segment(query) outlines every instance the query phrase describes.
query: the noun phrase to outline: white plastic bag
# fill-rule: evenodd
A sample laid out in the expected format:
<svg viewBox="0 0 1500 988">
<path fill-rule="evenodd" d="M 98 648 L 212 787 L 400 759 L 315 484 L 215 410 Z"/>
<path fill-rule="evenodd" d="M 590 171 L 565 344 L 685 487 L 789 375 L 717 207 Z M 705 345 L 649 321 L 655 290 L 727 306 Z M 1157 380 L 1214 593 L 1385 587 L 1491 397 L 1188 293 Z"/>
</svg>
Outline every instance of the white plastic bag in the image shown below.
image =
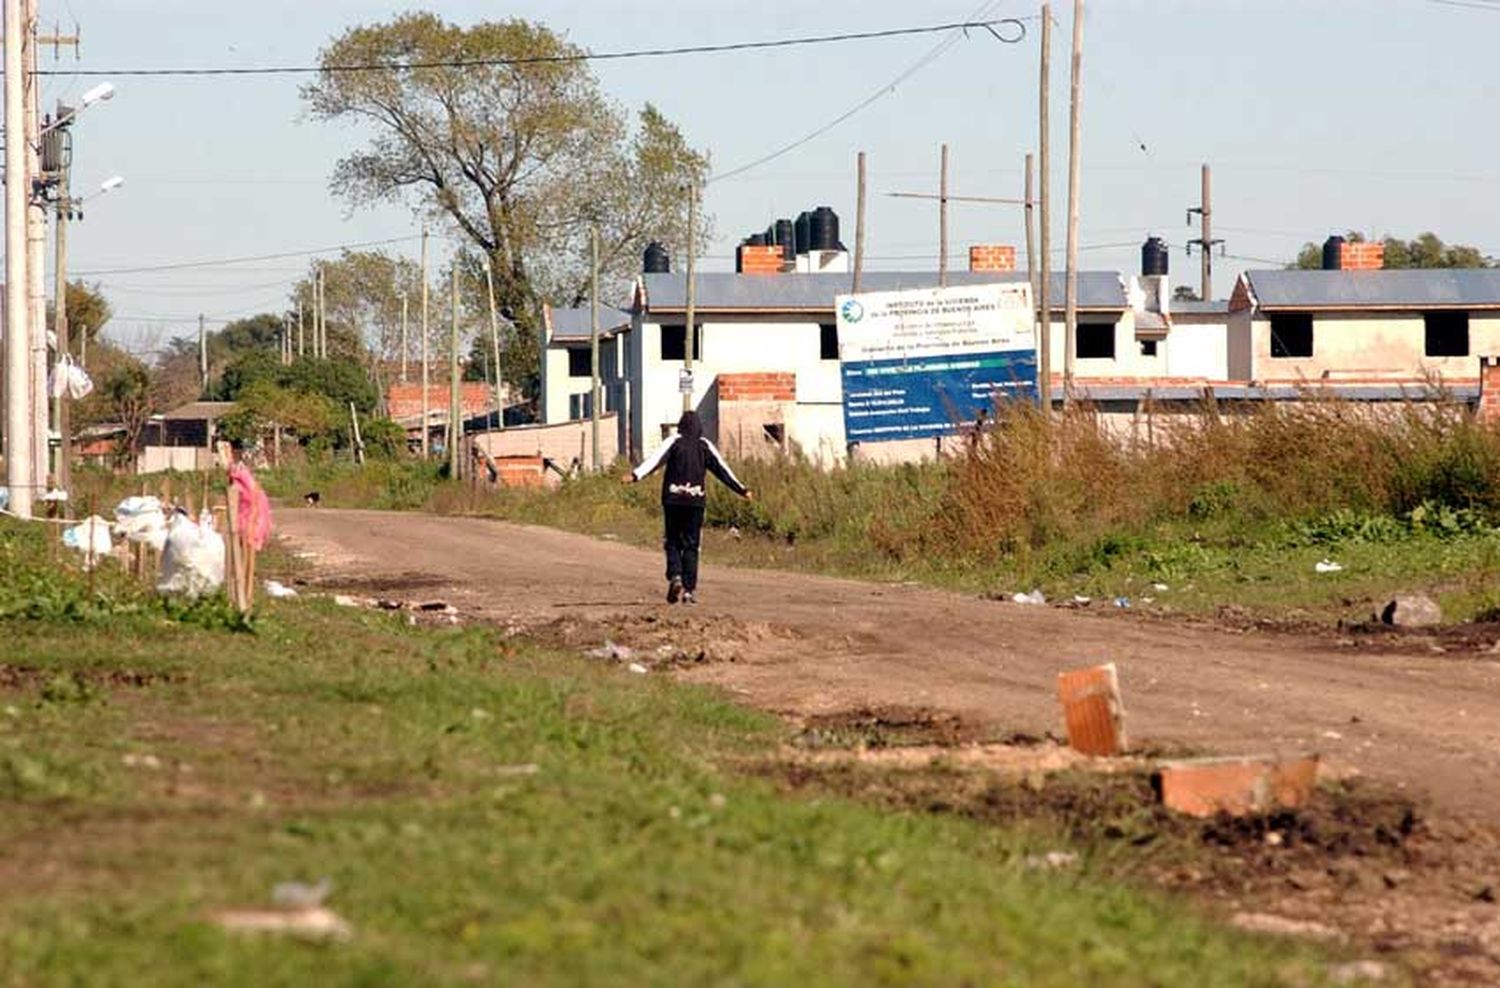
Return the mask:
<svg viewBox="0 0 1500 988">
<path fill-rule="evenodd" d="M 88 396 L 95 389 L 92 380 L 85 371 L 74 363 L 70 355 L 62 355 L 55 364 L 49 382 L 49 393 L 52 398 L 59 399 L 65 396 L 75 400 L 80 400 Z"/>
<path fill-rule="evenodd" d="M 161 501 L 153 496 L 133 496 L 125 499 L 115 508 L 116 522 L 114 532 L 132 542 L 146 544 L 157 552 L 163 551 L 167 535 L 167 521 Z"/>
<path fill-rule="evenodd" d="M 195 598 L 219 589 L 224 582 L 225 544 L 222 537 L 214 529 L 210 518 L 206 517 L 200 522 L 180 511 L 173 514 L 167 525 L 161 565 L 161 577 L 156 589 L 162 593 L 180 593 Z"/>
<path fill-rule="evenodd" d="M 101 559 L 109 555 L 112 549 L 111 529 L 110 522 L 94 514 L 77 525 L 63 530 L 62 541 L 65 546 L 84 554 L 86 568 L 91 568 Z"/>
</svg>

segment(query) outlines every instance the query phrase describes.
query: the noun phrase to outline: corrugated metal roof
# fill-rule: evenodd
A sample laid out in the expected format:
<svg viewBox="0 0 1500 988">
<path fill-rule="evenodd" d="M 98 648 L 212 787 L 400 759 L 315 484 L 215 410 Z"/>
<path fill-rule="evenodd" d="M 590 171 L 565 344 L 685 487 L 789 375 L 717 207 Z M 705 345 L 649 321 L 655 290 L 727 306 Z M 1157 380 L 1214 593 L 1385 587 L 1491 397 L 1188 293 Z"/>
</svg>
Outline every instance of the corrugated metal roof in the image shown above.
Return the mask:
<svg viewBox="0 0 1500 988">
<path fill-rule="evenodd" d="M 709 272 L 696 275 L 696 308 L 705 311 L 814 311 L 831 313 L 835 296 L 850 292 L 852 275 L 845 273 L 787 273 L 771 275 L 743 275 L 726 272 Z M 1079 308 L 1083 310 L 1118 312 L 1129 307 L 1121 274 L 1111 271 L 1080 271 L 1078 277 Z M 653 311 L 681 312 L 686 306 L 686 276 L 681 273 L 649 273 L 642 275 L 647 306 Z M 938 287 L 936 272 L 901 272 L 881 271 L 862 274 L 861 291 L 877 292 Z M 954 272 L 948 276 L 949 286 L 1025 282 L 1025 272 Z M 1062 309 L 1065 301 L 1065 279 L 1061 272 L 1055 272 L 1050 287 L 1053 309 Z"/>
<path fill-rule="evenodd" d="M 1194 401 L 1204 399 L 1209 391 L 1218 401 L 1289 401 L 1322 396 L 1353 401 L 1387 401 L 1432 400 L 1442 395 L 1452 400 L 1467 402 L 1479 398 L 1478 384 L 1449 385 L 1440 391 L 1422 384 L 1410 384 L 1330 386 L 1303 388 L 1287 385 L 1266 386 L 1238 384 L 1152 386 L 1148 384 L 1132 385 L 1091 385 L 1080 383 L 1075 385 L 1075 393 L 1085 400 L 1099 401 L 1144 400 L 1148 394 L 1154 401 Z M 1054 397 L 1061 397 L 1061 392 L 1054 387 Z"/>
<path fill-rule="evenodd" d="M 575 307 L 548 307 L 550 339 L 567 340 L 589 339 L 592 334 L 592 321 L 591 306 Z M 599 308 L 600 334 L 608 335 L 628 326 L 630 322 L 630 313 L 613 306 L 601 304 Z"/>
<path fill-rule="evenodd" d="M 235 402 L 197 401 L 179 407 L 162 414 L 159 418 L 167 420 L 199 420 L 218 419 L 236 410 L 239 405 Z"/>
<path fill-rule="evenodd" d="M 1367 271 L 1290 270 L 1266 270 L 1245 272 L 1255 299 L 1260 309 L 1327 309 L 1358 310 L 1363 309 L 1500 308 L 1500 269 L 1401 269 Z"/>
<path fill-rule="evenodd" d="M 1227 315 L 1229 308 L 1229 300 L 1191 301 L 1173 299 L 1169 304 L 1170 313 L 1174 316 L 1181 315 L 1195 316 L 1200 315 Z"/>
</svg>

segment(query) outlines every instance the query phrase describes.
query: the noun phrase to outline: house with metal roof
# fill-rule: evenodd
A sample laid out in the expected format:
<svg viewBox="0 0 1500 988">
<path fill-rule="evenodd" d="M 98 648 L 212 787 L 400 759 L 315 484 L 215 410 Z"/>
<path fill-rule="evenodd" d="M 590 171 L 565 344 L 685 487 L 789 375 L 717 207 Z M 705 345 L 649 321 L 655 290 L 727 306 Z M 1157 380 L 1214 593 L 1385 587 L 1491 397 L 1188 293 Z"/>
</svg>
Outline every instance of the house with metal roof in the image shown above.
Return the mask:
<svg viewBox="0 0 1500 988">
<path fill-rule="evenodd" d="M 560 307 L 544 304 L 542 312 L 541 422 L 552 425 L 591 417 L 592 387 L 592 310 L 590 306 Z M 614 412 L 623 402 L 624 385 L 621 374 L 622 332 L 630 327 L 630 313 L 616 307 L 600 304 L 599 311 L 600 358 L 604 401 L 601 413 Z"/>
<path fill-rule="evenodd" d="M 691 382 L 683 381 L 689 340 L 686 323 L 687 281 L 681 272 L 647 271 L 635 284 L 624 365 L 629 383 L 630 447 L 639 454 L 668 434 L 681 411 L 680 386 L 690 388 L 693 406 L 704 413 L 706 426 L 730 452 L 747 456 L 763 448 L 797 449 L 821 463 L 839 462 L 846 455 L 835 298 L 853 288 L 851 274 L 841 271 L 789 269 L 765 273 L 711 272 L 695 275 L 695 320 Z M 1156 343 L 1165 336 L 1167 324 L 1160 313 L 1147 312 L 1139 285 L 1114 271 L 1079 272 L 1077 377 L 1109 378 L 1165 375 L 1165 353 Z M 877 292 L 938 287 L 936 272 L 875 271 L 862 274 L 860 291 Z M 1063 364 L 1065 283 L 1059 276 L 1051 284 L 1053 367 L 1060 372 Z M 1026 274 L 1011 270 L 970 270 L 947 275 L 951 286 L 1026 282 Z"/>
<path fill-rule="evenodd" d="M 1479 379 L 1479 356 L 1500 354 L 1500 269 L 1419 269 L 1385 270 L 1379 267 L 1379 245 L 1362 244 L 1370 267 L 1250 271 L 1240 275 L 1230 302 L 1228 353 L 1230 378 L 1254 384 L 1314 383 L 1401 387 L 1435 382 L 1472 389 Z"/>
</svg>

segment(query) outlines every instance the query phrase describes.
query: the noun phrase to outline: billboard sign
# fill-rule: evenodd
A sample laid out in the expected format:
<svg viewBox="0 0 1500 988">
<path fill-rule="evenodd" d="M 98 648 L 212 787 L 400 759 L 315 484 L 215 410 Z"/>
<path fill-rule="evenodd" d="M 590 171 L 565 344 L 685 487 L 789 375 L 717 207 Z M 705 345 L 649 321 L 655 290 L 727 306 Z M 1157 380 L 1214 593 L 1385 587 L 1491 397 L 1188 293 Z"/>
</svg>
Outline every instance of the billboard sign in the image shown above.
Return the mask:
<svg viewBox="0 0 1500 988">
<path fill-rule="evenodd" d="M 999 400 L 1038 400 L 1036 339 L 1030 285 L 1020 282 L 837 296 L 836 303 L 846 440 L 851 443 L 923 438 L 952 434 L 972 425 Z"/>
</svg>

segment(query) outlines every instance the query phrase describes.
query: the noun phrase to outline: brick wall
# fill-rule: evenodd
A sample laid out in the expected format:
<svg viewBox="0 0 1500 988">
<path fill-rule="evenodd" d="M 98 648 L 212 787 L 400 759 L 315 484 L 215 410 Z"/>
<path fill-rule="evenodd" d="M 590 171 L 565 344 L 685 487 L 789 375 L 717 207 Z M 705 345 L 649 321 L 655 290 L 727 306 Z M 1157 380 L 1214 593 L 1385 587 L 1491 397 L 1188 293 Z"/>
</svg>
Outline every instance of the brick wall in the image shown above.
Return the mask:
<svg viewBox="0 0 1500 988">
<path fill-rule="evenodd" d="M 744 401 L 779 402 L 796 401 L 796 378 L 794 373 L 782 372 L 720 374 L 717 378 L 718 397 L 721 402 Z"/>
<path fill-rule="evenodd" d="M 743 245 L 738 248 L 739 254 L 739 271 L 745 274 L 775 274 L 780 272 L 784 259 L 782 249 L 779 245 L 773 246 L 763 246 Z"/>
<path fill-rule="evenodd" d="M 1500 357 L 1483 355 L 1480 359 L 1480 392 L 1478 408 L 1478 417 L 1483 422 L 1491 422 L 1500 421 Z"/>
<path fill-rule="evenodd" d="M 1008 272 L 1016 270 L 1016 247 L 1009 245 L 974 245 L 969 248 L 969 268 L 970 272 L 991 271 L 1001 271 Z"/>
<path fill-rule="evenodd" d="M 1340 246 L 1339 266 L 1341 270 L 1381 270 L 1384 264 L 1384 242 L 1346 242 Z"/>
</svg>

